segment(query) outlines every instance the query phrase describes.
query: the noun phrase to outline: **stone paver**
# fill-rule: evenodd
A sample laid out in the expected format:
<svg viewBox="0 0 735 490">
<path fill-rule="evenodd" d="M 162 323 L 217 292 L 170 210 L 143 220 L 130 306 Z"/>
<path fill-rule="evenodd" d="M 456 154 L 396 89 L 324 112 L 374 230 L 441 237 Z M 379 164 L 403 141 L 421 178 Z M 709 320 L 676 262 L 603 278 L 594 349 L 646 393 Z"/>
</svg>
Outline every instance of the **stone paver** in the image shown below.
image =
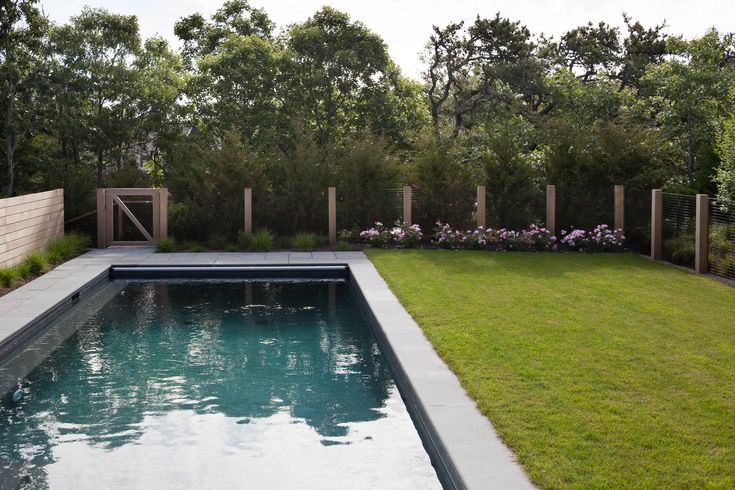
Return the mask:
<svg viewBox="0 0 735 490">
<path fill-rule="evenodd" d="M 252 265 L 340 263 L 349 265 L 352 280 L 366 301 L 376 321 L 375 328 L 379 329 L 406 384 L 400 388 L 406 393 L 409 403 L 418 405 L 429 421 L 424 430 L 431 431 L 431 440 L 438 439 L 438 460 L 450 459 L 450 478 L 455 484 L 469 488 L 525 489 L 533 486 L 512 453 L 500 440 L 489 421 L 483 416 L 461 386 L 457 378 L 438 356 L 420 328 L 399 302 L 372 264 L 362 252 L 349 252 L 185 253 L 158 254 L 151 248 L 112 247 L 104 250 L 94 250 L 61 265 L 45 275 L 0 298 L 0 345 L 46 312 L 65 301 L 92 281 L 104 275 L 112 265 Z"/>
</svg>

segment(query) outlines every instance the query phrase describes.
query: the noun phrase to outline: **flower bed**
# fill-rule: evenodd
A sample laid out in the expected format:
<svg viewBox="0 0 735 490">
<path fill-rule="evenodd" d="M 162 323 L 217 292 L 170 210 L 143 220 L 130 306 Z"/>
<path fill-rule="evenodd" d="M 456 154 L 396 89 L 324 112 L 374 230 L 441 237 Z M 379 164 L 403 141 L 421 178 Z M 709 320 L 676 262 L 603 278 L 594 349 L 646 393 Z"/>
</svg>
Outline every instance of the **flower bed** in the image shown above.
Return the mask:
<svg viewBox="0 0 735 490">
<path fill-rule="evenodd" d="M 622 251 L 625 238 L 622 230 L 614 230 L 604 223 L 589 231 L 574 228 L 570 231 L 562 230 L 560 239 L 555 236 L 546 228 L 533 224 L 522 230 L 496 229 L 479 227 L 475 229 L 463 231 L 452 227 L 447 223 L 437 221 L 430 243 L 434 247 L 448 249 L 464 249 L 510 251 L 566 251 L 611 252 Z M 408 248 L 417 246 L 421 243 L 423 235 L 418 225 L 407 225 L 399 221 L 390 228 L 377 221 L 375 226 L 360 233 L 361 241 L 370 247 L 389 248 Z"/>
</svg>

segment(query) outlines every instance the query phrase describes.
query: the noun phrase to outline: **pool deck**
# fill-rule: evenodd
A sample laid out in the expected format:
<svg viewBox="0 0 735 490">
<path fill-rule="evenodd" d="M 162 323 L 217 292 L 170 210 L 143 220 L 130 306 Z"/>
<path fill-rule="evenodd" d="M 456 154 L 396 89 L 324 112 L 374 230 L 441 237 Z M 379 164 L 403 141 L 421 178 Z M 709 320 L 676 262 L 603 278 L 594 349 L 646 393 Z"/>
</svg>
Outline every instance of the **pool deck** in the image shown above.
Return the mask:
<svg viewBox="0 0 735 490">
<path fill-rule="evenodd" d="M 42 276 L 0 298 L 0 344 L 73 297 L 88 284 L 106 275 L 112 265 L 265 265 L 288 264 L 347 264 L 352 275 L 403 372 L 405 379 L 438 439 L 453 471 L 449 485 L 458 488 L 472 488 L 525 489 L 534 487 L 511 451 L 503 444 L 491 424 L 480 412 L 461 386 L 457 378 L 439 357 L 416 323 L 402 306 L 372 264 L 362 252 L 285 252 L 251 253 L 226 252 L 218 253 L 155 253 L 152 248 L 111 247 L 92 251 L 63 264 Z"/>
</svg>

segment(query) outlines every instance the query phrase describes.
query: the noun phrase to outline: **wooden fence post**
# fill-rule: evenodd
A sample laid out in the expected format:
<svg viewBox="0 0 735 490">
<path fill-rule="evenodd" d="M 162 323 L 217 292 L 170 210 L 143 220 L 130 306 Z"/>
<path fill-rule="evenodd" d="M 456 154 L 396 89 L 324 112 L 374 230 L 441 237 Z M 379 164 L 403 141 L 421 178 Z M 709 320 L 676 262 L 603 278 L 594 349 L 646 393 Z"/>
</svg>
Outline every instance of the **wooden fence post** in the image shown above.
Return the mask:
<svg viewBox="0 0 735 490">
<path fill-rule="evenodd" d="M 336 187 L 328 187 L 328 207 L 329 245 L 333 246 L 337 244 L 336 233 Z"/>
<path fill-rule="evenodd" d="M 244 229 L 245 233 L 252 233 L 252 188 L 244 188 Z"/>
<path fill-rule="evenodd" d="M 623 185 L 614 185 L 614 230 L 624 230 L 625 210 L 625 193 Z"/>
<path fill-rule="evenodd" d="M 411 204 L 412 198 L 412 188 L 409 186 L 403 186 L 403 220 L 404 224 L 409 225 L 413 224 L 412 221 L 412 208 Z"/>
<path fill-rule="evenodd" d="M 97 208 L 97 248 L 107 248 L 106 229 L 106 204 L 105 189 L 99 187 L 96 194 Z"/>
<path fill-rule="evenodd" d="M 709 198 L 707 194 L 696 194 L 696 211 L 695 234 L 695 271 L 701 274 L 707 274 L 709 263 L 708 257 L 709 247 Z"/>
<path fill-rule="evenodd" d="M 160 188 L 160 218 L 159 222 L 160 230 L 160 238 L 164 239 L 168 238 L 168 200 L 169 194 L 167 188 Z"/>
<path fill-rule="evenodd" d="M 486 187 L 482 185 L 477 187 L 477 207 L 476 211 L 477 227 L 486 228 Z"/>
<path fill-rule="evenodd" d="M 651 258 L 655 260 L 661 260 L 662 256 L 663 215 L 663 204 L 662 189 L 652 189 L 651 220 Z"/>
<path fill-rule="evenodd" d="M 546 218 L 545 227 L 549 230 L 552 235 L 556 235 L 556 224 L 555 220 L 556 216 L 556 200 L 555 185 L 547 185 L 546 200 Z"/>
</svg>

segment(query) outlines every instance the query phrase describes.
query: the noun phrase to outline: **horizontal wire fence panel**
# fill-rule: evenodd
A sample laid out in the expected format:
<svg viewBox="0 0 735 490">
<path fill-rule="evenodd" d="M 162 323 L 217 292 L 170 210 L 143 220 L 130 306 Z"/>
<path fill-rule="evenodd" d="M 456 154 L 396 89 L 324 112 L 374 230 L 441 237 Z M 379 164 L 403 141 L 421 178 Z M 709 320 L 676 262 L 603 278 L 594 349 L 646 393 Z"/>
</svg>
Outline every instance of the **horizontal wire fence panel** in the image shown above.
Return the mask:
<svg viewBox="0 0 735 490">
<path fill-rule="evenodd" d="M 589 192 L 584 192 L 556 186 L 556 226 L 558 230 L 568 230 L 572 228 L 590 230 L 600 224 L 606 224 L 612 227 L 614 215 L 614 186 L 609 186 Z"/>
<path fill-rule="evenodd" d="M 401 188 L 381 189 L 365 189 L 364 192 L 344 194 L 337 187 L 337 230 L 349 230 L 354 237 L 360 231 L 373 227 L 376 221 L 387 225 L 403 219 L 403 192 Z"/>
<path fill-rule="evenodd" d="M 415 188 L 412 193 L 412 221 L 420 226 L 423 233 L 427 235 L 432 233 L 437 221 L 448 223 L 454 228 L 463 229 L 474 228 L 476 222 L 475 211 L 477 192 L 476 186 L 468 186 L 460 189 L 449 190 L 437 193 Z"/>
<path fill-rule="evenodd" d="M 627 249 L 643 254 L 650 254 L 651 220 L 651 190 L 630 189 L 625 188 L 624 225 L 625 243 Z"/>
<path fill-rule="evenodd" d="M 544 224 L 546 215 L 546 207 L 545 195 L 541 190 L 526 193 L 521 197 L 506 193 L 496 193 L 489 189 L 486 192 L 486 223 L 488 227 L 495 229 L 503 228 L 516 230 L 525 229 L 531 224 Z"/>
<path fill-rule="evenodd" d="M 690 268 L 694 268 L 695 258 L 695 238 L 696 200 L 695 196 L 667 193 L 663 193 L 663 242 L 662 251 L 664 260 Z"/>
<path fill-rule="evenodd" d="M 716 200 L 712 199 L 710 203 L 709 242 L 709 273 L 730 279 L 735 279 L 735 202 L 729 201 Z"/>
</svg>

